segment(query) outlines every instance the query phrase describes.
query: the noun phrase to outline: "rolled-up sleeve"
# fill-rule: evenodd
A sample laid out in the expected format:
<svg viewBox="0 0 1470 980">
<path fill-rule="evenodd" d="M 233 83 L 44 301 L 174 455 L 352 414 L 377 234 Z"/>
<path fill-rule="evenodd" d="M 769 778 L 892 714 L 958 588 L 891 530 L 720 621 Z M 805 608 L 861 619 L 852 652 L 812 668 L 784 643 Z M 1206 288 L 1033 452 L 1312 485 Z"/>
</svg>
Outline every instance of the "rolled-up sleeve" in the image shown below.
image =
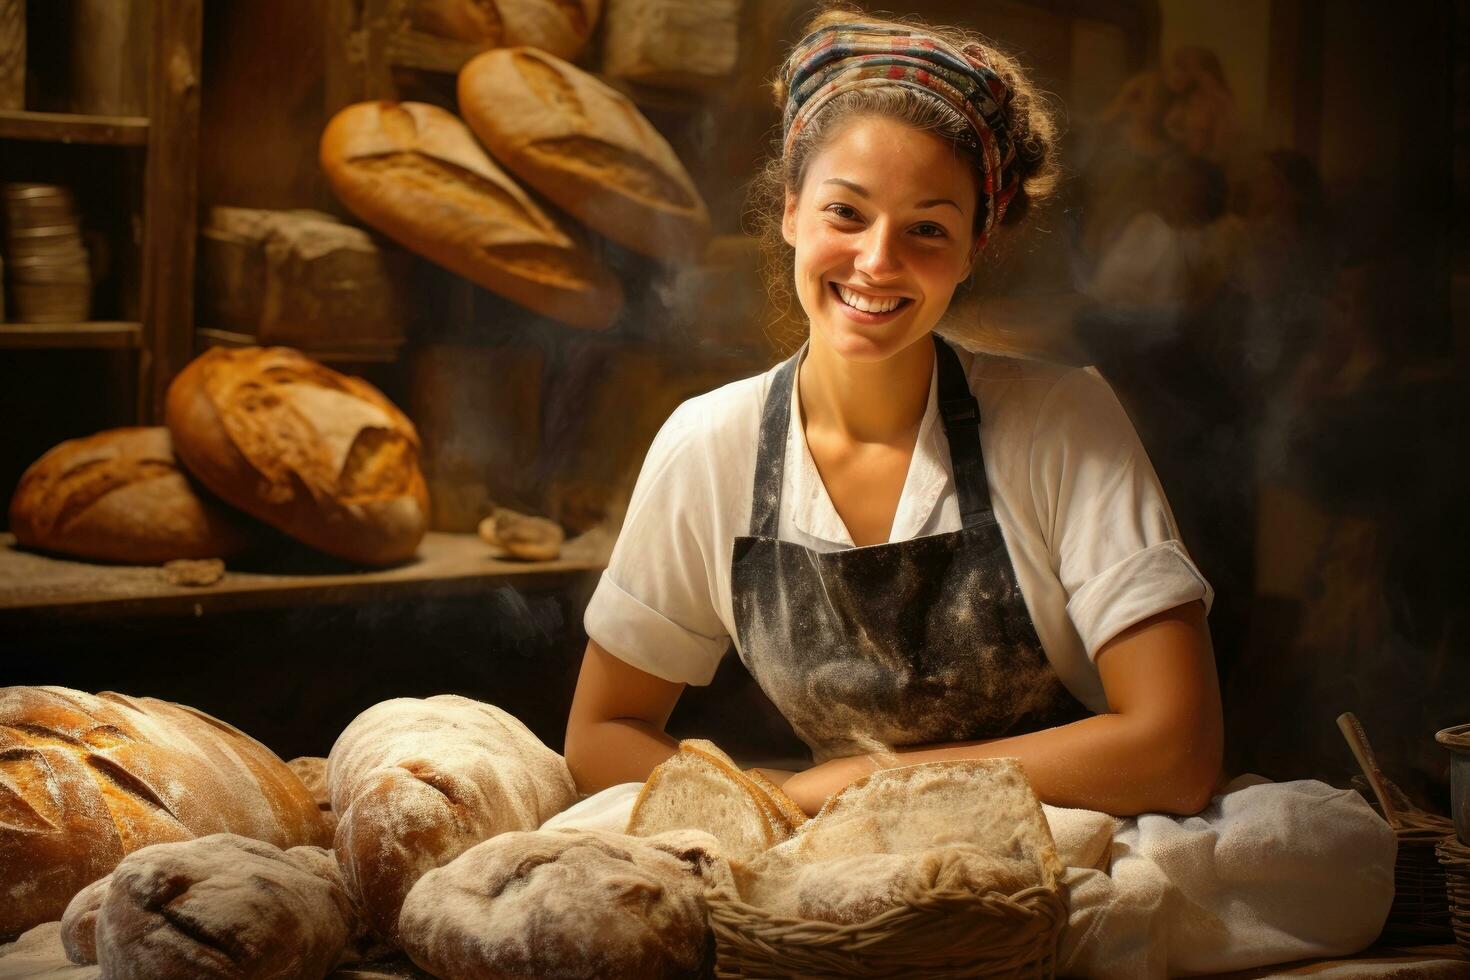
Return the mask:
<svg viewBox="0 0 1470 980">
<path fill-rule="evenodd" d="M 1054 385 L 1039 413 L 1031 460 L 1033 498 L 1048 539 L 1054 569 L 1067 594 L 1067 612 L 1090 657 L 1095 657 L 1103 645 L 1127 628 L 1158 613 L 1197 600 L 1210 609 L 1214 593 L 1185 549 L 1162 487 L 1131 422 L 1109 386 L 1094 369 L 1072 371 Z"/>
<path fill-rule="evenodd" d="M 710 575 L 712 516 L 706 449 L 699 436 L 698 414 L 688 402 L 669 418 L 649 449 L 637 481 L 614 551 L 584 614 L 584 628 L 589 638 L 624 662 L 668 681 L 697 685 L 709 684 L 729 644 L 729 637 L 714 607 Z"/>
</svg>

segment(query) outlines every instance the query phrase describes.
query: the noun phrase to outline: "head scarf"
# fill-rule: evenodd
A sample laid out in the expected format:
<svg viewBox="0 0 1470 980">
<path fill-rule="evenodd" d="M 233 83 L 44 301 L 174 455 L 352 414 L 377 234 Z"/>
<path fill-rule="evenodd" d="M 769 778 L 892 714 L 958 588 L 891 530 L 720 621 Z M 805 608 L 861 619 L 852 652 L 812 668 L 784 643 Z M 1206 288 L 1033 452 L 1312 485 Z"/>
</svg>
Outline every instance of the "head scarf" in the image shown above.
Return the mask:
<svg viewBox="0 0 1470 980">
<path fill-rule="evenodd" d="M 1002 111 L 1010 95 L 1007 85 L 976 51 L 959 49 L 928 32 L 905 27 L 856 22 L 831 25 L 806 36 L 793 51 L 782 69 L 789 91 L 783 118 L 783 152 L 789 154 L 797 135 L 824 105 L 843 92 L 870 87 L 903 86 L 937 97 L 960 113 L 969 122 L 973 135 L 966 145 L 977 151 L 982 167 L 981 185 L 985 219 L 975 247 L 981 247 L 1002 218 L 1019 185 L 1014 150 Z"/>
</svg>

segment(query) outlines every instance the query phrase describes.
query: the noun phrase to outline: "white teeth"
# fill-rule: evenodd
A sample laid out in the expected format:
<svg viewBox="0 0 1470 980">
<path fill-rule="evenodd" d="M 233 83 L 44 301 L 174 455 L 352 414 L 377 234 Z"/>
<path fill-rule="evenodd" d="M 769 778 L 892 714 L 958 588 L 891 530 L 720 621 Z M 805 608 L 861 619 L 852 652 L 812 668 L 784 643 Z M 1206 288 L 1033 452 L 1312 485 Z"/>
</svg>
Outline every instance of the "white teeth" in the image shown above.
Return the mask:
<svg viewBox="0 0 1470 980">
<path fill-rule="evenodd" d="M 894 310 L 902 301 L 901 297 L 891 297 L 883 299 L 867 298 L 839 284 L 835 284 L 843 301 L 849 305 L 860 310 L 872 313 L 884 313 Z"/>
</svg>

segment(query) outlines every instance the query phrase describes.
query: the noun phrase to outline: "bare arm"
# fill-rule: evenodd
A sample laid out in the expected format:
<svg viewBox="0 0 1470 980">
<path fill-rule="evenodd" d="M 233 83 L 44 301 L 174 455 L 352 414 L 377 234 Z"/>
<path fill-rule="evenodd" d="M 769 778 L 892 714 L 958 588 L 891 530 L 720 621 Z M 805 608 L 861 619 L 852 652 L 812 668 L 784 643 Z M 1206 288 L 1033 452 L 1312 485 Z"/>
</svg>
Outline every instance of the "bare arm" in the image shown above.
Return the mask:
<svg viewBox="0 0 1470 980">
<path fill-rule="evenodd" d="M 619 783 L 645 780 L 653 768 L 677 752 L 677 742 L 662 731 L 685 685 L 664 680 L 628 664 L 589 640 L 569 715 L 565 741 L 565 758 L 580 792 L 591 793 Z"/>
<path fill-rule="evenodd" d="M 1217 677 L 1202 605 L 1195 601 L 1144 620 L 1115 637 L 1100 650 L 1096 660 L 1111 712 L 1050 729 L 991 741 L 931 746 L 898 751 L 887 766 L 940 760 L 1012 757 L 1019 759 L 1040 799 L 1051 804 L 1099 810 L 1125 817 L 1148 811 L 1192 815 L 1206 806 L 1220 778 L 1223 749 L 1223 725 Z M 794 776 L 783 788 L 809 813 L 852 780 L 877 768 L 869 756 L 834 760 Z"/>
</svg>

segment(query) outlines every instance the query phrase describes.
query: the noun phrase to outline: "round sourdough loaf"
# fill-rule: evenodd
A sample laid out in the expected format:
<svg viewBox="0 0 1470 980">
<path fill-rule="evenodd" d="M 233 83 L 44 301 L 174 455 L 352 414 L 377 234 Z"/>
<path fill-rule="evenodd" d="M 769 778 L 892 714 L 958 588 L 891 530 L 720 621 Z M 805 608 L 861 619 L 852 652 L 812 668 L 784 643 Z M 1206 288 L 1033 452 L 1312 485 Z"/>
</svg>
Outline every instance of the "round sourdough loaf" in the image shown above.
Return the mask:
<svg viewBox="0 0 1470 980">
<path fill-rule="evenodd" d="M 224 500 L 297 539 L 328 554 L 364 564 L 388 564 L 412 558 L 427 528 L 429 502 L 419 463 L 419 438 L 411 422 L 372 384 L 328 369 L 290 348 L 211 349 L 185 367 L 169 387 L 165 414 L 178 456 L 201 483 Z"/>
<path fill-rule="evenodd" d="M 407 897 L 400 924 L 403 948 L 417 964 L 443 980 L 664 980 L 705 976 L 713 951 L 703 894 L 719 872 L 718 843 L 707 835 L 686 831 L 644 839 L 596 831 L 571 829 L 503 834 L 470 849 L 446 866 L 425 874 Z"/>
<path fill-rule="evenodd" d="M 328 775 L 332 806 L 339 818 L 334 846 L 350 892 L 363 907 L 370 925 L 383 939 L 395 940 L 401 904 L 412 886 L 427 871 L 442 866 L 480 842 L 503 832 L 531 830 L 576 801 L 576 787 L 562 757 L 541 743 L 521 722 L 499 708 L 454 695 L 441 695 L 422 700 L 405 698 L 379 703 L 358 716 L 341 734 L 329 754 Z"/>
<path fill-rule="evenodd" d="M 494 157 L 518 178 L 599 233 L 642 254 L 661 259 L 699 257 L 709 234 L 709 215 L 700 194 L 669 144 L 627 98 L 583 71 L 543 51 L 524 47 L 496 49 L 477 56 L 460 71 L 457 96 L 462 115 Z"/>
<path fill-rule="evenodd" d="M 337 196 L 359 218 L 415 252 L 531 310 L 576 327 L 598 330 L 608 328 L 623 308 L 622 285 L 595 258 L 581 237 L 547 213 L 488 158 L 464 123 L 444 109 L 423 103 L 382 101 L 355 104 L 342 109 L 327 125 L 320 142 L 321 163 Z"/>
<path fill-rule="evenodd" d="M 60 687 L 11 687 L 0 689 L 0 896 L 0 940 L 11 938 L 33 925 L 57 919 L 76 892 L 112 871 L 124 855 L 148 845 L 222 832 L 236 833 L 284 847 L 325 843 L 324 825 L 315 801 L 283 761 L 238 729 L 194 709 L 159 700 L 104 693 L 95 696 Z"/>
<path fill-rule="evenodd" d="M 600 0 L 413 0 L 410 13 L 412 27 L 422 31 L 487 48 L 520 45 L 536 47 L 564 58 L 575 58 L 585 45 L 596 23 L 601 5 Z"/>
<path fill-rule="evenodd" d="M 297 980 L 322 980 L 341 959 L 358 920 L 331 854 L 318 848 L 299 847 L 284 851 L 268 844 L 227 833 L 187 841 L 152 845 L 125 857 L 112 874 L 77 894 L 63 916 L 61 937 L 68 956 L 76 963 L 98 963 L 109 980 L 265 980 L 288 977 Z"/>
<path fill-rule="evenodd" d="M 134 427 L 111 430 L 64 442 L 47 452 L 24 472 L 9 506 L 9 524 L 20 545 L 89 559 L 138 564 L 156 564 L 175 560 L 234 556 L 250 544 L 249 519 L 202 496 L 178 465 L 168 430 L 163 427 Z"/>
</svg>

